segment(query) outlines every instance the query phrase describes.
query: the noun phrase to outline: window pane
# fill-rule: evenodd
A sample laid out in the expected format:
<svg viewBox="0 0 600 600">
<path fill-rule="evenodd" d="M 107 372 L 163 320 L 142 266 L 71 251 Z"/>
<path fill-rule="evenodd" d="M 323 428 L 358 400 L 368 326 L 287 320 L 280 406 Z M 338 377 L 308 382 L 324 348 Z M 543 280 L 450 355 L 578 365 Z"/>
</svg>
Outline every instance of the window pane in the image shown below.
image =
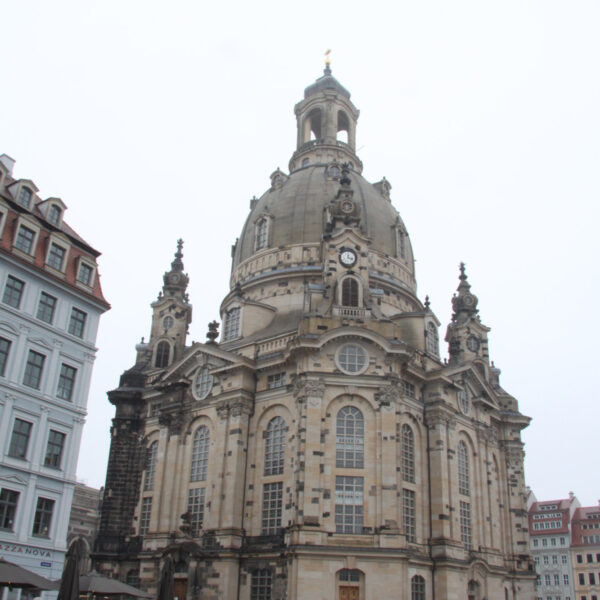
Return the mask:
<svg viewBox="0 0 600 600">
<path fill-rule="evenodd" d="M 363 477 L 340 476 L 336 476 L 335 503 L 335 520 L 337 533 L 362 533 L 363 525 Z"/>
<path fill-rule="evenodd" d="M 403 480 L 408 482 L 415 483 L 415 460 L 414 439 L 414 435 L 411 427 L 406 424 L 402 426 L 401 432 L 402 454 L 402 464 Z"/>
<path fill-rule="evenodd" d="M 39 389 L 45 360 L 45 356 L 30 349 L 23 379 L 23 384 L 31 388 Z"/>
<path fill-rule="evenodd" d="M 267 568 L 265 569 L 256 569 L 252 571 L 251 586 L 250 600 L 271 600 L 272 576 L 272 570 Z"/>
<path fill-rule="evenodd" d="M 17 418 L 15 420 L 8 453 L 10 457 L 21 458 L 26 458 L 28 444 L 32 427 L 31 423 Z"/>
<path fill-rule="evenodd" d="M 24 282 L 14 277 L 9 275 L 6 284 L 3 297 L 3 302 L 8 305 L 14 308 L 19 308 L 25 284 Z"/>
<path fill-rule="evenodd" d="M 169 343 L 165 341 L 160 341 L 156 347 L 155 366 L 157 368 L 163 368 L 168 366 L 170 354 L 170 347 Z"/>
<path fill-rule="evenodd" d="M 188 503 L 188 509 L 190 528 L 190 532 L 193 537 L 197 537 L 199 534 L 203 524 L 205 503 L 205 488 L 197 488 L 189 490 Z"/>
<path fill-rule="evenodd" d="M 16 240 L 15 241 L 15 247 L 28 254 L 31 254 L 33 243 L 35 236 L 35 232 L 32 230 L 22 225 L 19 228 Z"/>
<path fill-rule="evenodd" d="M 93 272 L 93 268 L 85 263 L 81 262 L 79 266 L 78 277 L 77 276 L 78 281 L 84 284 L 90 286 Z"/>
<path fill-rule="evenodd" d="M 239 334 L 240 318 L 240 307 L 235 307 L 228 311 L 225 316 L 223 332 L 223 341 L 225 341 L 236 338 Z"/>
<path fill-rule="evenodd" d="M 49 537 L 49 533 L 51 524 L 54 505 L 54 500 L 39 497 L 37 503 L 32 534 L 33 536 Z"/>
<path fill-rule="evenodd" d="M 69 323 L 68 332 L 73 335 L 81 338 L 83 335 L 87 314 L 85 312 L 73 307 Z"/>
<path fill-rule="evenodd" d="M 42 291 L 39 302 L 37 314 L 37 318 L 47 323 L 52 324 L 54 317 L 57 300 L 56 298 Z"/>
<path fill-rule="evenodd" d="M 63 263 L 66 252 L 64 248 L 54 243 L 51 243 L 50 250 L 48 255 L 47 264 L 51 267 L 59 271 L 63 270 L 62 269 Z"/>
<path fill-rule="evenodd" d="M 263 488 L 262 526 L 262 535 L 277 534 L 281 528 L 282 506 L 282 482 L 265 484 Z"/>
<path fill-rule="evenodd" d="M 415 501 L 415 492 L 411 490 L 403 489 L 403 521 L 404 529 L 407 541 L 412 542 L 416 542 L 416 524 Z"/>
<path fill-rule="evenodd" d="M 19 496 L 18 492 L 4 488 L 0 492 L 0 529 L 10 531 L 14 531 L 14 524 L 16 513 Z"/>
<path fill-rule="evenodd" d="M 342 369 L 350 373 L 356 373 L 362 370 L 366 363 L 367 359 L 367 355 L 365 351 L 362 347 L 352 344 L 346 344 L 340 348 L 338 355 L 339 364 Z"/>
<path fill-rule="evenodd" d="M 62 455 L 65 441 L 66 435 L 60 432 L 50 430 L 44 463 L 45 466 L 56 468 L 60 468 L 61 466 Z"/>
<path fill-rule="evenodd" d="M 0 376 L 4 376 L 5 374 L 11 343 L 10 341 L 4 338 L 0 338 Z"/>
<path fill-rule="evenodd" d="M 73 392 L 76 374 L 77 370 L 69 365 L 62 364 L 60 372 L 57 390 L 57 397 L 64 400 L 71 401 Z"/>
<path fill-rule="evenodd" d="M 471 527 L 471 518 L 470 505 L 468 502 L 460 501 L 460 519 L 461 535 L 461 539 L 466 548 L 469 549 L 472 547 Z"/>
<path fill-rule="evenodd" d="M 152 506 L 152 497 L 147 497 L 142 499 L 142 505 L 140 515 L 140 535 L 144 535 L 148 533 L 150 521 Z"/>
<path fill-rule="evenodd" d="M 55 225 L 58 225 L 60 218 L 61 212 L 62 212 L 60 208 L 56 205 L 52 204 L 49 210 L 48 217 L 49 222 Z"/>
<path fill-rule="evenodd" d="M 20 191 L 19 195 L 17 199 L 17 203 L 26 208 L 29 208 L 30 200 L 31 202 L 32 192 L 26 187 L 22 187 Z"/>
<path fill-rule="evenodd" d="M 459 493 L 466 495 L 470 494 L 469 458 L 466 444 L 461 440 L 458 445 L 458 479 Z"/>
<path fill-rule="evenodd" d="M 207 471 L 209 448 L 210 436 L 208 428 L 204 426 L 199 427 L 194 436 L 190 481 L 205 481 L 207 476 Z"/>
<path fill-rule="evenodd" d="M 364 468 L 364 421 L 362 413 L 356 407 L 346 406 L 338 412 L 336 424 L 336 466 L 346 468 Z"/>
<path fill-rule="evenodd" d="M 353 277 L 348 277 L 342 281 L 342 305 L 345 306 L 357 307 L 359 304 L 359 292 L 358 283 Z"/>
<path fill-rule="evenodd" d="M 156 469 L 158 446 L 158 441 L 156 441 L 151 444 L 147 450 L 144 484 L 144 491 L 150 491 L 154 489 L 154 485 Z"/>
<path fill-rule="evenodd" d="M 276 417 L 269 422 L 266 433 L 265 446 L 265 476 L 282 474 L 284 470 L 285 438 L 286 427 L 284 419 L 280 417 Z"/>
</svg>

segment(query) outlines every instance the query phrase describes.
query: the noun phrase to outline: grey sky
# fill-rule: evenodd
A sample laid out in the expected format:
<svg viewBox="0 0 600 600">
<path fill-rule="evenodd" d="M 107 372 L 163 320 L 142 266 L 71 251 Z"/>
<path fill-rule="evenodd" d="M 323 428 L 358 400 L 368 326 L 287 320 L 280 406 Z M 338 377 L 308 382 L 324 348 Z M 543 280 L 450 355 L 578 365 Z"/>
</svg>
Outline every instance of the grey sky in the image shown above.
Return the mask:
<svg viewBox="0 0 600 600">
<path fill-rule="evenodd" d="M 565 497 L 571 489 L 584 504 L 595 504 L 600 496 L 594 465 L 599 455 L 597 374 L 598 306 L 600 115 L 599 40 L 600 6 L 596 1 L 410 2 L 271 2 L 33 1 L 3 2 L 0 150 L 17 159 L 16 176 L 34 179 L 43 197 L 59 196 L 68 204 L 67 221 L 103 254 L 99 262 L 104 292 L 114 308 L 102 318 L 87 422 L 79 465 L 79 477 L 95 487 L 103 484 L 113 409 L 104 396 L 134 359 L 134 345 L 149 332 L 151 308 L 180 236 L 185 240 L 184 257 L 194 311 L 189 340 L 204 341 L 208 321 L 219 317 L 219 305 L 229 286 L 230 248 L 241 229 L 252 195 L 260 196 L 269 185 L 269 174 L 279 166 L 285 170 L 295 144 L 294 104 L 302 98 L 303 89 L 322 73 L 324 49 L 332 48 L 332 72 L 349 91 L 361 112 L 356 139 L 367 179 L 375 182 L 385 175 L 392 184 L 392 200 L 408 227 L 417 261 L 419 296 L 429 295 L 445 334 L 460 261 L 464 259 L 483 322 L 490 327 L 490 353 L 502 373 L 501 384 L 519 400 L 521 411 L 534 419 L 526 434 L 526 480 L 540 499 Z"/>
</svg>

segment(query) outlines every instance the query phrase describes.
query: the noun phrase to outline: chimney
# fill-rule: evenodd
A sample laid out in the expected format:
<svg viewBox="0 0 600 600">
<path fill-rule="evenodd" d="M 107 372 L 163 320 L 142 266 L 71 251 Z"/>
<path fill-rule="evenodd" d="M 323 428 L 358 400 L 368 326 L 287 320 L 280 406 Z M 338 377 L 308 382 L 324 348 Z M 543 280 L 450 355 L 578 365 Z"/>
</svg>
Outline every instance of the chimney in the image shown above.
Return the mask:
<svg viewBox="0 0 600 600">
<path fill-rule="evenodd" d="M 2 154 L 1 156 L 0 154 L 0 163 L 2 163 L 7 169 L 10 175 L 12 176 L 14 166 L 16 162 L 16 161 L 6 154 Z"/>
</svg>

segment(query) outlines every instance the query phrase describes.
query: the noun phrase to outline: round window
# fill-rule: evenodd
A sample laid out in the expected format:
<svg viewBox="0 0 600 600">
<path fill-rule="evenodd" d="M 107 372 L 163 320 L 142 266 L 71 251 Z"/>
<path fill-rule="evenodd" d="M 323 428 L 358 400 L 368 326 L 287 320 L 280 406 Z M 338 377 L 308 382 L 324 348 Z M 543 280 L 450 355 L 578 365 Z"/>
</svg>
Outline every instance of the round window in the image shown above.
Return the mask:
<svg viewBox="0 0 600 600">
<path fill-rule="evenodd" d="M 201 400 L 205 398 L 210 392 L 212 387 L 213 379 L 212 375 L 209 372 L 208 368 L 204 367 L 198 371 L 196 376 L 194 388 L 195 394 L 197 399 Z"/>
<path fill-rule="evenodd" d="M 354 374 L 363 372 L 366 369 L 368 361 L 368 356 L 366 351 L 360 346 L 356 344 L 345 344 L 339 348 L 337 359 L 339 367 L 344 371 L 348 373 Z"/>
<path fill-rule="evenodd" d="M 172 316 L 166 316 L 163 321 L 163 326 L 165 330 L 167 330 L 174 326 L 174 320 Z"/>
</svg>

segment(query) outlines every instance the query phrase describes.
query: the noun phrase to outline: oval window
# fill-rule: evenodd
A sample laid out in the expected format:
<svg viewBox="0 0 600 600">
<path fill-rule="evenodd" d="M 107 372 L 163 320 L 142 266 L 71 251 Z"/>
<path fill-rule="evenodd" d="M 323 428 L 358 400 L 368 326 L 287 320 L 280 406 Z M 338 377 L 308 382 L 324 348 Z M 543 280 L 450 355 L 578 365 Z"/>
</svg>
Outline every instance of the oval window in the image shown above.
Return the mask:
<svg viewBox="0 0 600 600">
<path fill-rule="evenodd" d="M 198 371 L 196 376 L 194 389 L 197 399 L 201 400 L 207 397 L 210 392 L 212 387 L 213 379 L 212 375 L 209 372 L 208 368 L 204 367 Z"/>
</svg>

